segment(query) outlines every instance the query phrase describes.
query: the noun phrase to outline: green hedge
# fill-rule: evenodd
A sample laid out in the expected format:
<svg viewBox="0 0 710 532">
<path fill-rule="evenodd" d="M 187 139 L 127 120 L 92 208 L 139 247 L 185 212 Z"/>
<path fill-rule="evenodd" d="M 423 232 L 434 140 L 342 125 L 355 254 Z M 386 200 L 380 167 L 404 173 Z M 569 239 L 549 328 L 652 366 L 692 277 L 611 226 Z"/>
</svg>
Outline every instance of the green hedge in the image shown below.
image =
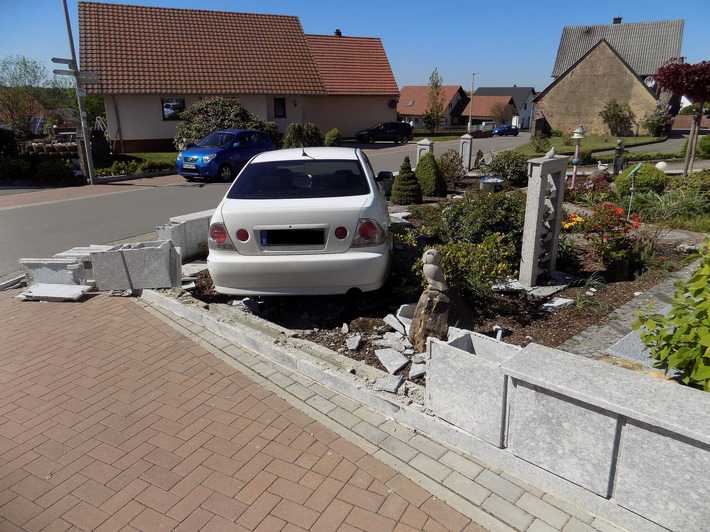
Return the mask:
<svg viewBox="0 0 710 532">
<path fill-rule="evenodd" d="M 417 163 L 416 172 L 416 176 L 422 192 L 423 196 L 444 196 L 446 192 L 446 184 L 443 179 L 439 170 L 438 165 L 434 156 L 430 151 L 421 157 Z"/>
<path fill-rule="evenodd" d="M 412 170 L 409 157 L 405 157 L 400 169 L 399 174 L 395 177 L 390 199 L 393 204 L 400 205 L 405 205 L 418 204 L 422 203 L 422 192 L 418 181 Z"/>
<path fill-rule="evenodd" d="M 631 172 L 635 166 L 629 166 L 614 179 L 616 193 L 623 197 L 629 194 L 633 180 L 635 192 L 652 192 L 661 193 L 665 188 L 668 183 L 669 179 L 667 175 L 650 164 L 644 163 L 634 177 L 630 177 Z"/>
</svg>

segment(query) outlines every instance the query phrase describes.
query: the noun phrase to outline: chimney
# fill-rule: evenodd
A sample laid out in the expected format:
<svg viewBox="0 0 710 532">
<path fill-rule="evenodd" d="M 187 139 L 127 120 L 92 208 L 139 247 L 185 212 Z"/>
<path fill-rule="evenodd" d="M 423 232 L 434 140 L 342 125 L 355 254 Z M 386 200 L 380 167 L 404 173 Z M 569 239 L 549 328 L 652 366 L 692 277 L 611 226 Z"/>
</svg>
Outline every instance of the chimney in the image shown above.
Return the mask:
<svg viewBox="0 0 710 532">
<path fill-rule="evenodd" d="M 622 22 L 622 17 L 614 17 L 613 20 L 612 24 L 621 24 Z"/>
<path fill-rule="evenodd" d="M 338 37 L 341 37 L 342 35 L 342 33 L 340 29 L 338 28 L 336 28 L 335 32 L 334 30 L 334 35 Z"/>
</svg>

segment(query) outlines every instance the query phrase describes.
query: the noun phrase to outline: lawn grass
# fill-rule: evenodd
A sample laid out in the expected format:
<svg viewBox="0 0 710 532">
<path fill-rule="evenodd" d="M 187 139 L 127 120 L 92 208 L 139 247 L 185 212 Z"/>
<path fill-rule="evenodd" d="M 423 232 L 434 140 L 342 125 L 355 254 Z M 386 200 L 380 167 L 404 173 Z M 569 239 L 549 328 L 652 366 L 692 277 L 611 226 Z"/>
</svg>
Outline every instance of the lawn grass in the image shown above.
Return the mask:
<svg viewBox="0 0 710 532">
<path fill-rule="evenodd" d="M 581 141 L 581 151 L 586 152 L 600 151 L 614 149 L 618 138 L 611 135 L 588 135 Z M 624 137 L 622 138 L 626 147 L 655 142 L 662 142 L 666 137 L 640 136 L 633 137 Z M 575 145 L 564 144 L 564 137 L 551 137 L 548 139 L 558 154 L 574 154 L 575 149 Z M 530 143 L 517 147 L 515 150 L 531 156 L 541 154 L 533 149 L 532 144 Z"/>
<path fill-rule="evenodd" d="M 131 153 L 128 155 L 147 161 L 165 163 L 171 164 L 175 164 L 176 158 L 178 152 L 141 152 Z"/>
</svg>

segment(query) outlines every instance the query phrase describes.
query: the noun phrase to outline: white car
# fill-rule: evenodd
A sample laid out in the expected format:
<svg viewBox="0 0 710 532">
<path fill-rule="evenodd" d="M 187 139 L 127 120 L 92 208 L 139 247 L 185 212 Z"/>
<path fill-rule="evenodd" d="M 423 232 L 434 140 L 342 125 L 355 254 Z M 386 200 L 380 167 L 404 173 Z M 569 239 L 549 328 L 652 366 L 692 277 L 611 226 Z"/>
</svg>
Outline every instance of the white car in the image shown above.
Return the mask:
<svg viewBox="0 0 710 532">
<path fill-rule="evenodd" d="M 242 169 L 216 210 L 210 222 L 208 268 L 217 292 L 238 295 L 309 295 L 344 294 L 354 289 L 364 292 L 377 290 L 384 284 L 389 272 L 391 249 L 387 203 L 367 158 L 360 149 L 340 148 L 299 148 L 265 152 L 255 156 Z"/>
</svg>

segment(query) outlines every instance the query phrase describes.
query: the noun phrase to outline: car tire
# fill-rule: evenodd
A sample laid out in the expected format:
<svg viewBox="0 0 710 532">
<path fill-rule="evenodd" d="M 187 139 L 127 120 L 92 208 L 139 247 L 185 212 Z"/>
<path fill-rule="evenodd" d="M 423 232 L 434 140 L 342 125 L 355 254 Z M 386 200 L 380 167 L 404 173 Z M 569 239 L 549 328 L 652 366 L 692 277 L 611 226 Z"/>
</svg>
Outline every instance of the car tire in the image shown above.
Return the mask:
<svg viewBox="0 0 710 532">
<path fill-rule="evenodd" d="M 220 166 L 217 176 L 218 180 L 225 182 L 231 181 L 233 177 L 233 171 L 230 165 L 225 164 Z"/>
</svg>

